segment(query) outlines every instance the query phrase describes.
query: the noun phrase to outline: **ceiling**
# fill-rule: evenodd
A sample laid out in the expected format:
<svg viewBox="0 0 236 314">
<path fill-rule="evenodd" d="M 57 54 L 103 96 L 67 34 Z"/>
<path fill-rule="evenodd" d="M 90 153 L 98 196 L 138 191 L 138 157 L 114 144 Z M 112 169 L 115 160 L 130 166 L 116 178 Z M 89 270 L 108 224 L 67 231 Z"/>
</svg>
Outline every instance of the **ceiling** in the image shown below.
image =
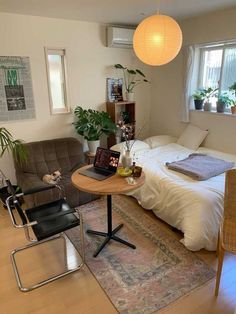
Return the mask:
<svg viewBox="0 0 236 314">
<path fill-rule="evenodd" d="M 136 25 L 147 16 L 151 15 L 157 11 L 158 5 L 160 8 L 160 13 L 172 16 L 173 17 L 178 20 L 211 11 L 232 6 L 236 6 L 236 0 L 0 0 L 0 11 L 5 12 L 39 16 L 87 21 L 112 24 L 127 25 Z"/>
</svg>

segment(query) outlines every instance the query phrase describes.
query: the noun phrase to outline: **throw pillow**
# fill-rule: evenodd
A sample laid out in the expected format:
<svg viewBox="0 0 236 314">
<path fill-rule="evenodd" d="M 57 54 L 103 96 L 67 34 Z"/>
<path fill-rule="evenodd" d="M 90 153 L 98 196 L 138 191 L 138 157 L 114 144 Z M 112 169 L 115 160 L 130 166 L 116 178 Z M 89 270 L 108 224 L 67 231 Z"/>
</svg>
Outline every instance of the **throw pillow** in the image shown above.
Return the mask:
<svg viewBox="0 0 236 314">
<path fill-rule="evenodd" d="M 193 125 L 189 124 L 181 135 L 177 142 L 177 144 L 178 144 L 193 150 L 197 150 L 200 145 L 206 137 L 208 135 L 208 131 L 204 130 L 202 130 L 199 128 Z"/>
</svg>

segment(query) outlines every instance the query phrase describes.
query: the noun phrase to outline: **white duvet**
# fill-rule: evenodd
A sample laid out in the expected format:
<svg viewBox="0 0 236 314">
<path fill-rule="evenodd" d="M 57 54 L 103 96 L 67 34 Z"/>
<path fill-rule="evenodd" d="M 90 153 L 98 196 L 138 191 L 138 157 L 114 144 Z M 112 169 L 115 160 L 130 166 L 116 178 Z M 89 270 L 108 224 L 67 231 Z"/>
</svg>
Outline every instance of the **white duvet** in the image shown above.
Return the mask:
<svg viewBox="0 0 236 314">
<path fill-rule="evenodd" d="M 129 194 L 135 197 L 144 208 L 150 209 L 160 218 L 172 226 L 176 227 L 184 233 L 184 237 L 181 241 L 188 249 L 195 251 L 204 248 L 211 251 L 216 249 L 219 226 L 221 221 L 223 210 L 224 174 L 222 174 L 205 181 L 196 181 L 187 176 L 177 172 L 167 169 L 164 163 L 184 159 L 193 151 L 174 143 L 152 149 L 139 151 L 135 153 L 136 158 L 139 164 L 143 167 L 146 177 L 145 184 L 140 188 Z M 201 148 L 197 151 L 204 153 L 222 158 L 222 159 L 235 161 L 236 156 L 225 154 L 221 154 L 205 148 Z"/>
</svg>

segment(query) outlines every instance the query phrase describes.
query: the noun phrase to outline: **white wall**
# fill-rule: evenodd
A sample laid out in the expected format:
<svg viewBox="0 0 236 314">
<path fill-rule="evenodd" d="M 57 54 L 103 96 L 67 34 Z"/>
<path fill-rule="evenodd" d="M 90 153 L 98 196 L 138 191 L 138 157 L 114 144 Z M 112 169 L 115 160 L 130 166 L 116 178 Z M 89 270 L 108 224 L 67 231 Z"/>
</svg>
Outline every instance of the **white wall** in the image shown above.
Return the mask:
<svg viewBox="0 0 236 314">
<path fill-rule="evenodd" d="M 86 108 L 102 109 L 105 110 L 106 92 L 106 77 L 115 77 L 118 75 L 111 66 L 117 62 L 127 66 L 135 66 L 144 71 L 148 78 L 150 77 L 150 68 L 140 64 L 131 49 L 122 49 L 108 48 L 105 46 L 106 40 L 105 26 L 93 23 L 19 15 L 0 13 L 0 36 L 1 40 L 0 49 L 0 56 L 30 56 L 34 98 L 36 110 L 36 119 L 13 122 L 9 122 L 4 124 L 0 122 L 0 127 L 5 126 L 17 138 L 21 138 L 27 142 L 31 141 L 63 137 L 72 136 L 77 136 L 71 124 L 73 120 L 73 114 L 53 115 L 50 114 L 45 62 L 44 51 L 44 47 L 57 47 L 66 48 L 67 55 L 68 95 L 72 109 L 77 105 L 81 105 Z M 144 120 L 149 120 L 150 106 L 150 86 L 140 86 L 136 91 L 136 116 L 137 124 L 141 125 Z M 0 160 L 0 168 L 4 170 L 7 176 L 14 180 L 14 167 L 10 158 L 6 156 Z M 143 136 L 149 133 L 148 127 L 147 127 Z"/>
<path fill-rule="evenodd" d="M 152 135 L 157 134 L 170 134 L 178 136 L 187 125 L 180 122 L 181 93 L 182 91 L 182 65 L 183 57 L 181 52 L 176 59 L 167 65 L 161 67 L 153 68 L 152 73 L 151 123 L 150 131 Z M 198 17 L 193 18 L 182 21 L 181 26 L 183 31 L 184 45 L 210 42 L 228 39 L 236 39 L 236 7 L 231 9 L 218 11 Z M 228 152 L 236 153 L 235 137 L 236 131 L 236 117 L 219 115 L 211 113 L 191 112 L 190 117 L 190 122 L 204 129 L 208 129 L 210 133 L 206 139 L 205 146 L 215 149 L 222 150 Z"/>
</svg>

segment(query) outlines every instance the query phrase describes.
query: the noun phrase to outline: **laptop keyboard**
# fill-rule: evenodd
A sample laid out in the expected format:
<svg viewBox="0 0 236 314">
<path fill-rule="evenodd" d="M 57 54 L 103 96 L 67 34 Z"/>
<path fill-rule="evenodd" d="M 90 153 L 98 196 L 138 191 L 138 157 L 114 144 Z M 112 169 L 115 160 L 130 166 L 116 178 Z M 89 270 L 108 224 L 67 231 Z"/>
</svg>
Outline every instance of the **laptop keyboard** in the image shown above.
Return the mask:
<svg viewBox="0 0 236 314">
<path fill-rule="evenodd" d="M 107 176 L 105 175 L 110 175 L 111 173 L 111 172 L 104 170 L 96 169 L 92 167 L 93 168 L 86 169 L 89 171 L 95 173 L 101 174 Z"/>
</svg>

